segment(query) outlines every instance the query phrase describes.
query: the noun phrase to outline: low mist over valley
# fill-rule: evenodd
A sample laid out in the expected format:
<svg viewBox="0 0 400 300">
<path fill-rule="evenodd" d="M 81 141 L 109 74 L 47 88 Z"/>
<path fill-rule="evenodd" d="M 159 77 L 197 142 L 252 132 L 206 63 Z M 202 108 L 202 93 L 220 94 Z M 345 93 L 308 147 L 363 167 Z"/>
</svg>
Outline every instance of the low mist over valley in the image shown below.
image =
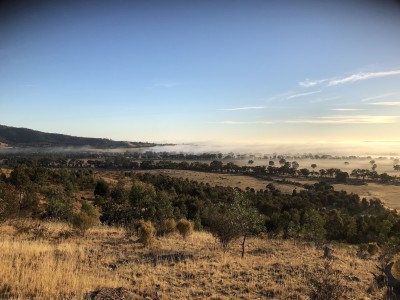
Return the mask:
<svg viewBox="0 0 400 300">
<path fill-rule="evenodd" d="M 283 299 L 287 300 L 400 299 L 400 2 L 392 0 L 282 1 L 243 0 L 161 1 L 120 0 L 20 1 L 0 1 L 0 299 L 160 300 L 165 299 Z"/>
</svg>

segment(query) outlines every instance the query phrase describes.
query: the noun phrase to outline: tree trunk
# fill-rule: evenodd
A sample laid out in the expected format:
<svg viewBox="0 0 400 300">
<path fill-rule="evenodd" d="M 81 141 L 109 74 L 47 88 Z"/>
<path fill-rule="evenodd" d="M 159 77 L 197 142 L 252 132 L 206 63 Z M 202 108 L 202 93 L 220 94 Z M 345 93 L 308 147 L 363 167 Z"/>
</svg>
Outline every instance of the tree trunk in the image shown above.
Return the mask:
<svg viewBox="0 0 400 300">
<path fill-rule="evenodd" d="M 246 235 L 243 236 L 242 247 L 242 252 L 241 257 L 243 258 L 245 254 L 245 247 Z"/>
</svg>

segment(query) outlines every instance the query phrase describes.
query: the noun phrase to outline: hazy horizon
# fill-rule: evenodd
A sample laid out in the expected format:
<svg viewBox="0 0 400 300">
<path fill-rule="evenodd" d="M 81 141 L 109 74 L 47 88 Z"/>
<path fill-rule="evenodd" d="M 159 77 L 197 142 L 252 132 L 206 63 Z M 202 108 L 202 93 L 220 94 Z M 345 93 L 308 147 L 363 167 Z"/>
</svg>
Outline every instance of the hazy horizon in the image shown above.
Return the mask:
<svg viewBox="0 0 400 300">
<path fill-rule="evenodd" d="M 309 1 L 188 1 L 71 1 L 67 3 L 40 1 L 36 3 L 5 1 L 0 8 L 0 124 L 71 135 L 159 143 L 192 143 L 222 149 L 225 145 L 239 149 L 280 149 L 284 152 L 300 152 L 361 153 L 399 153 L 400 97 L 400 4 L 396 1 L 337 1 L 333 2 Z"/>
</svg>

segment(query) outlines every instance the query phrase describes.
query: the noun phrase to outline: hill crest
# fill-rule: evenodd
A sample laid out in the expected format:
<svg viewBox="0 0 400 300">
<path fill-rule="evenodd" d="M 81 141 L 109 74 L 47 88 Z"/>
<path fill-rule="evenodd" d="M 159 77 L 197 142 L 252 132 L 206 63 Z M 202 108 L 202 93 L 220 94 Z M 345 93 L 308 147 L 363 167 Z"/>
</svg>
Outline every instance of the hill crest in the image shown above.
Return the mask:
<svg viewBox="0 0 400 300">
<path fill-rule="evenodd" d="M 89 147 L 103 149 L 126 148 L 151 147 L 157 145 L 152 143 L 133 142 L 125 141 L 116 141 L 109 139 L 102 138 L 84 137 L 53 133 L 48 133 L 31 129 L 25 128 L 9 127 L 11 126 L 0 125 L 0 147 L 62 147 Z"/>
</svg>

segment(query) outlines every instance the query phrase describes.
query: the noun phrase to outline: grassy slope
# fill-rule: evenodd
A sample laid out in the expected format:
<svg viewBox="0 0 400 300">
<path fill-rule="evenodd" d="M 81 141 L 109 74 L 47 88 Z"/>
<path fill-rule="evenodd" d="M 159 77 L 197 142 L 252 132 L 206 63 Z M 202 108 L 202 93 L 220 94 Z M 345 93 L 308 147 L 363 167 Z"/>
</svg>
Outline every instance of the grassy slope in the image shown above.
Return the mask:
<svg viewBox="0 0 400 300">
<path fill-rule="evenodd" d="M 100 227 L 90 230 L 85 237 L 75 236 L 65 239 L 59 239 L 60 232 L 70 232 L 70 227 L 56 223 L 42 223 L 39 231 L 42 238 L 35 237 L 32 232 L 17 233 L 14 227 L 9 225 L 0 225 L 0 292 L 12 299 L 25 299 L 33 297 L 37 299 L 82 299 L 87 292 L 106 287 L 123 287 L 133 291 L 137 294 L 146 295 L 153 299 L 157 295 L 164 299 L 200 299 L 204 298 L 225 299 L 263 299 L 272 295 L 277 299 L 307 299 L 307 289 L 308 276 L 320 268 L 326 261 L 322 256 L 323 251 L 307 243 L 276 239 L 258 238 L 249 240 L 246 257 L 241 260 L 239 242 L 232 245 L 228 252 L 222 252 L 218 244 L 208 233 L 196 232 L 186 241 L 177 236 L 158 238 L 151 248 L 145 249 L 133 239 L 125 238 L 123 229 L 108 227 Z M 355 250 L 350 248 L 337 248 L 334 253 L 336 257 L 331 263 L 334 268 L 340 270 L 340 279 L 347 288 L 347 295 L 352 298 L 359 299 L 370 296 L 366 292 L 372 281 L 372 274 L 376 261 L 373 257 L 363 261 L 355 255 Z M 194 256 L 184 262 L 164 261 L 155 264 L 148 255 L 162 255 L 179 252 Z M 378 290 L 374 290 L 372 298 L 379 298 Z"/>
</svg>

